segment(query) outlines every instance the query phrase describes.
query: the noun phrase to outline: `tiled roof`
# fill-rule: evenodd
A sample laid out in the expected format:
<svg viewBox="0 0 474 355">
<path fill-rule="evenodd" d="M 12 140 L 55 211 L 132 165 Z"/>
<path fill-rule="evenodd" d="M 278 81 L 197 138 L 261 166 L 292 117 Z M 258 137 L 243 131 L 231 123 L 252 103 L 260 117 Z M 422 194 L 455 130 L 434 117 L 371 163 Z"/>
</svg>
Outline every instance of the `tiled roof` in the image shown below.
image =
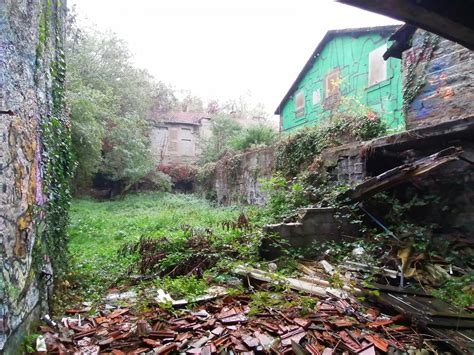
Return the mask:
<svg viewBox="0 0 474 355">
<path fill-rule="evenodd" d="M 182 123 L 194 125 L 200 125 L 202 119 L 211 119 L 207 113 L 199 112 L 170 112 L 160 115 L 157 119 L 164 122 L 173 123 Z"/>
</svg>

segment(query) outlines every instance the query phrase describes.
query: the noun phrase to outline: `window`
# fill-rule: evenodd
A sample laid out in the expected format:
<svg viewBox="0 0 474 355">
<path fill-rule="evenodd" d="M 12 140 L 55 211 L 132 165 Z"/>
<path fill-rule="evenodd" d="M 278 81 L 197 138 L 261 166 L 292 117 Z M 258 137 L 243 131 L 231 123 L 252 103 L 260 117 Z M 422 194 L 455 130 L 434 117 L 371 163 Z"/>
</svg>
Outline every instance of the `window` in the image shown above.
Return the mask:
<svg viewBox="0 0 474 355">
<path fill-rule="evenodd" d="M 383 58 L 383 54 L 387 51 L 387 46 L 385 43 L 384 45 L 374 50 L 369 53 L 369 58 L 368 81 L 368 85 L 369 87 L 379 83 L 387 79 L 387 63 Z"/>
<path fill-rule="evenodd" d="M 179 132 L 177 128 L 174 127 L 169 130 L 169 138 L 168 151 L 171 152 L 176 152 L 177 150 L 177 144 L 178 132 Z"/>
<path fill-rule="evenodd" d="M 320 103 L 321 99 L 321 94 L 320 89 L 316 89 L 318 90 L 313 91 L 312 101 L 313 105 L 316 105 Z"/>
<path fill-rule="evenodd" d="M 175 141 L 170 141 L 168 146 L 168 150 L 171 152 L 176 152 L 177 150 L 177 142 Z"/>
<path fill-rule="evenodd" d="M 174 128 L 171 128 L 169 136 L 171 140 L 176 140 L 178 137 L 178 129 L 177 129 L 173 127 Z"/>
<path fill-rule="evenodd" d="M 301 90 L 295 94 L 295 107 L 296 117 L 301 117 L 305 112 L 305 99 L 304 92 L 305 91 Z"/>
<path fill-rule="evenodd" d="M 190 140 L 192 139 L 192 129 L 190 128 L 181 128 L 180 137 L 181 139 L 185 139 Z"/>
<path fill-rule="evenodd" d="M 325 98 L 326 98 L 330 97 L 339 93 L 340 79 L 340 71 L 339 69 L 335 69 L 326 75 L 325 82 Z"/>
<path fill-rule="evenodd" d="M 180 144 L 181 146 L 181 154 L 185 156 L 193 156 L 194 154 L 193 138 L 192 129 L 188 128 L 181 128 Z"/>
</svg>

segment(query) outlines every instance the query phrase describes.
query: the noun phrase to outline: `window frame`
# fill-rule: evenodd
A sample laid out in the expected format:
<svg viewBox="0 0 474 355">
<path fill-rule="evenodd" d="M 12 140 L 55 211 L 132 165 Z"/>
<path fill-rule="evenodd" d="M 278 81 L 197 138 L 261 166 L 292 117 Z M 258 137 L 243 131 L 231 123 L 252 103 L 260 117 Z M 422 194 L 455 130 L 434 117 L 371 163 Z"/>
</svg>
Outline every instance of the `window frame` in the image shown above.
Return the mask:
<svg viewBox="0 0 474 355">
<path fill-rule="evenodd" d="M 306 102 L 305 93 L 303 89 L 300 89 L 295 93 L 294 97 L 295 111 L 296 117 L 298 117 L 298 118 L 304 115 L 305 113 L 305 108 Z M 301 96 L 302 96 L 302 105 L 298 106 L 297 107 L 298 97 Z"/>
<path fill-rule="evenodd" d="M 383 59 L 383 53 L 385 53 L 388 47 L 386 43 L 369 52 L 368 57 L 368 68 L 367 87 L 370 88 L 382 83 L 388 79 L 389 79 L 388 72 L 388 68 L 387 61 Z M 382 61 L 383 65 L 383 70 L 380 71 L 385 75 L 382 76 L 384 77 L 377 81 L 372 81 L 371 78 L 374 74 L 374 70 L 372 68 L 373 64 L 372 63 L 374 60 L 374 56 L 375 52 L 381 52 L 380 57 Z"/>
<path fill-rule="evenodd" d="M 332 86 L 332 84 L 329 80 L 336 80 L 334 79 L 340 80 L 341 76 L 340 75 L 340 68 L 336 68 L 327 73 L 324 80 L 324 90 L 325 88 L 324 97 L 326 99 L 336 94 L 340 93 L 340 85 L 334 85 L 334 89 L 330 91 L 328 89 L 330 85 Z M 334 75 L 336 77 L 333 79 Z"/>
</svg>

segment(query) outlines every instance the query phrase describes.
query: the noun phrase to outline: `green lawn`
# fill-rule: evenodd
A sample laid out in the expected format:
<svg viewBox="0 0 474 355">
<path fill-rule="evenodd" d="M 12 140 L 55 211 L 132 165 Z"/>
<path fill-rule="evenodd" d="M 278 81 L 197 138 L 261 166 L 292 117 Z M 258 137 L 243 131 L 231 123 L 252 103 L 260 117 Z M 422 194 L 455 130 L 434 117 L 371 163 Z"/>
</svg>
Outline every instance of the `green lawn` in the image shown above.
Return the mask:
<svg viewBox="0 0 474 355">
<path fill-rule="evenodd" d="M 69 229 L 70 240 L 69 249 L 72 257 L 71 266 L 71 279 L 75 280 L 74 285 L 77 294 L 89 298 L 101 295 L 105 289 L 111 285 L 122 275 L 126 274 L 130 263 L 136 262 L 133 256 L 120 256 L 118 252 L 125 243 L 136 241 L 142 236 L 165 237 L 183 236 L 183 226 L 219 229 L 223 221 L 236 220 L 241 210 L 236 207 L 214 207 L 207 201 L 192 195 L 176 195 L 165 193 L 141 193 L 127 196 L 122 200 L 102 202 L 88 199 L 74 200 L 71 209 L 71 221 Z"/>
</svg>

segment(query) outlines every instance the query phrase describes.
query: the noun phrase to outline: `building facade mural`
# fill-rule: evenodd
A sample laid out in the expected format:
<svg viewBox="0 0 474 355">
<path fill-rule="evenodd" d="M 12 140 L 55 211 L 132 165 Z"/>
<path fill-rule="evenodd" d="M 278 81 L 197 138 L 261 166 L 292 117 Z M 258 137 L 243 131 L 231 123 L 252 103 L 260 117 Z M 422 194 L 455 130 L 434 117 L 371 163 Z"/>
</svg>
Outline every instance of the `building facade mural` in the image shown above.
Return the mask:
<svg viewBox="0 0 474 355">
<path fill-rule="evenodd" d="M 342 107 L 341 102 L 350 105 L 361 105 L 370 107 L 387 125 L 390 132 L 403 130 L 405 126 L 402 108 L 402 91 L 401 60 L 394 58 L 384 61 L 383 55 L 387 49 L 390 36 L 399 26 L 380 26 L 382 27 L 337 30 L 329 31 L 320 43 L 277 108 L 275 114 L 280 115 L 280 131 L 289 131 L 304 126 L 314 126 L 320 124 L 330 117 Z"/>
</svg>

